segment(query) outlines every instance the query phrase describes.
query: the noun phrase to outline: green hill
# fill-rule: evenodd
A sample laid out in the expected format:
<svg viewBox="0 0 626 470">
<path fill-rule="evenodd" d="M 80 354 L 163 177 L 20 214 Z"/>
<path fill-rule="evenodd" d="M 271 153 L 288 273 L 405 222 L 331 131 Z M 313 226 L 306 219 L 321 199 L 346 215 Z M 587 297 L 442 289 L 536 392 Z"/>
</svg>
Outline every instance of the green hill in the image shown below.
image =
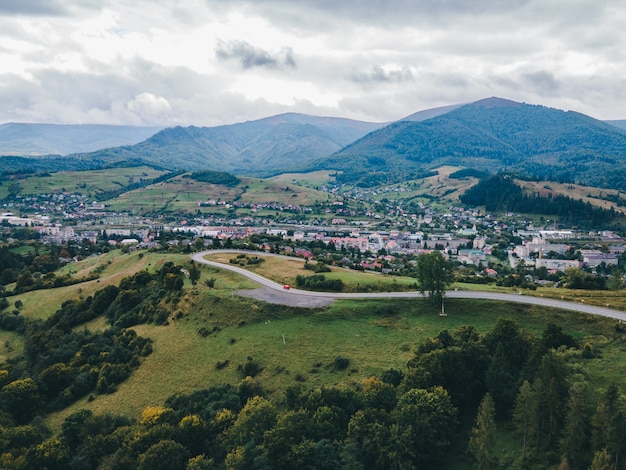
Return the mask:
<svg viewBox="0 0 626 470">
<path fill-rule="evenodd" d="M 103 150 L 89 154 L 76 155 L 77 158 L 109 161 L 125 160 L 138 158 L 172 168 L 191 170 L 201 170 L 206 169 L 252 175 L 265 175 L 283 173 L 295 169 L 312 160 L 326 156 L 337 151 L 354 140 L 383 125 L 340 118 L 318 117 L 290 113 L 237 124 L 214 127 L 176 127 L 163 130 L 147 140 L 136 145 Z"/>
<path fill-rule="evenodd" d="M 605 188 L 626 189 L 626 132 L 616 127 L 575 112 L 525 104 L 497 98 L 490 98 L 463 106 L 446 113 L 421 122 L 397 122 L 369 134 L 326 159 L 317 160 L 313 166 L 317 169 L 344 170 L 348 180 L 359 181 L 365 174 L 371 180 L 373 174 L 384 174 L 386 179 L 403 180 L 409 173 L 420 173 L 446 165 L 461 166 L 493 172 L 504 170 L 513 171 L 525 176 L 555 181 L 578 183 Z"/>
</svg>

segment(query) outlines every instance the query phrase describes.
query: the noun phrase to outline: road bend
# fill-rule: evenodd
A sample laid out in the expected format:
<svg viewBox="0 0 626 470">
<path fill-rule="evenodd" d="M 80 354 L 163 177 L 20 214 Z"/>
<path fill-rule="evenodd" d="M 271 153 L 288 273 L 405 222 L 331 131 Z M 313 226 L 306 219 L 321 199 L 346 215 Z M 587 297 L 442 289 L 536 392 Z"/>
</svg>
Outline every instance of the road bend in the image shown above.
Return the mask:
<svg viewBox="0 0 626 470">
<path fill-rule="evenodd" d="M 213 250 L 194 253 L 191 258 L 196 262 L 214 267 L 231 271 L 239 274 L 259 284 L 264 287 L 278 291 L 283 295 L 306 297 L 314 299 L 380 299 L 421 298 L 425 297 L 418 291 L 395 292 L 359 293 L 342 293 L 309 291 L 293 288 L 285 289 L 283 285 L 235 265 L 226 264 L 205 259 L 206 255 L 213 253 L 241 253 L 266 256 L 278 256 L 293 260 L 295 258 L 261 252 L 257 252 L 241 250 Z M 491 300 L 528 304 L 549 307 L 612 318 L 626 322 L 626 313 L 606 307 L 595 306 L 580 302 L 572 302 L 542 297 L 538 297 L 519 294 L 513 294 L 477 291 L 467 291 L 454 290 L 446 292 L 446 297 L 456 299 L 468 299 Z"/>
</svg>

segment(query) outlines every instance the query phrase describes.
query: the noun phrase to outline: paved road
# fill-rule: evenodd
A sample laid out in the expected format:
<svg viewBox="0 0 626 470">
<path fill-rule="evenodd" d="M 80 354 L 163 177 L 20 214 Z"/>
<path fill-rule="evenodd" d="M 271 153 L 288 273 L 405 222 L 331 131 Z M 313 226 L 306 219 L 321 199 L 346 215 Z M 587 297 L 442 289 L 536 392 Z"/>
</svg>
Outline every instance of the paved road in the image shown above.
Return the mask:
<svg viewBox="0 0 626 470">
<path fill-rule="evenodd" d="M 194 261 L 222 269 L 230 270 L 248 278 L 261 285 L 264 288 L 239 292 L 240 294 L 253 297 L 270 302 L 305 307 L 318 307 L 330 304 L 334 299 L 381 299 L 404 298 L 420 298 L 424 296 L 417 291 L 399 292 L 357 293 L 339 293 L 307 291 L 293 288 L 284 289 L 282 285 L 257 274 L 234 265 L 215 262 L 204 259 L 206 254 L 221 252 L 254 254 L 256 252 L 227 250 L 214 250 L 196 253 L 191 256 Z M 445 297 L 460 299 L 479 299 L 521 303 L 550 307 L 608 317 L 626 321 L 626 312 L 585 304 L 533 296 L 477 291 L 447 291 Z M 257 253 L 268 257 L 269 253 Z M 293 260 L 293 257 L 285 257 Z"/>
</svg>

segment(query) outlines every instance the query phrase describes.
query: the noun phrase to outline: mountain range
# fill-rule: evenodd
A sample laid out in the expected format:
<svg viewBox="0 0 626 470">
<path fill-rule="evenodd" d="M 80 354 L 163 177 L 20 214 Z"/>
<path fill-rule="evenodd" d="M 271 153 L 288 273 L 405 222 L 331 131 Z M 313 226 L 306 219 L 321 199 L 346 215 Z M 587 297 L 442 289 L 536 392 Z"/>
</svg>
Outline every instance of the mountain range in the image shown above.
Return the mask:
<svg viewBox="0 0 626 470">
<path fill-rule="evenodd" d="M 365 186 L 377 183 L 399 181 L 420 175 L 445 164 L 494 172 L 506 170 L 527 177 L 586 184 L 600 187 L 626 189 L 626 136 L 625 121 L 603 122 L 579 113 L 517 102 L 494 97 L 463 105 L 454 105 L 418 112 L 393 123 L 375 123 L 328 117 L 320 117 L 291 113 L 231 125 L 212 127 L 178 127 L 163 129 L 139 143 L 74 154 L 65 157 L 40 159 L 0 158 L 0 171 L 39 169 L 49 166 L 53 169 L 101 167 L 141 161 L 165 168 L 189 170 L 208 169 L 246 175 L 262 176 L 287 172 L 323 169 L 341 171 L 344 181 Z M 4 147 L 0 131 L 0 149 Z"/>
<path fill-rule="evenodd" d="M 68 125 L 17 123 L 5 123 L 0 125 L 0 155 L 24 156 L 47 155 L 53 154 L 64 155 L 82 152 L 93 152 L 104 148 L 138 144 L 158 132 L 163 127 L 145 127 L 101 125 Z"/>
<path fill-rule="evenodd" d="M 601 187 L 626 189 L 626 131 L 615 126 L 576 112 L 520 103 L 499 98 L 489 98 L 455 108 L 450 111 L 420 122 L 401 121 L 393 123 L 367 135 L 325 159 L 315 162 L 312 168 L 349 171 L 353 182 L 360 179 L 354 168 L 369 182 L 376 173 L 384 174 L 386 181 L 405 179 L 407 173 L 422 172 L 446 165 L 460 166 L 494 173 L 505 170 L 517 173 L 521 176 L 565 182 L 574 182 Z"/>
</svg>

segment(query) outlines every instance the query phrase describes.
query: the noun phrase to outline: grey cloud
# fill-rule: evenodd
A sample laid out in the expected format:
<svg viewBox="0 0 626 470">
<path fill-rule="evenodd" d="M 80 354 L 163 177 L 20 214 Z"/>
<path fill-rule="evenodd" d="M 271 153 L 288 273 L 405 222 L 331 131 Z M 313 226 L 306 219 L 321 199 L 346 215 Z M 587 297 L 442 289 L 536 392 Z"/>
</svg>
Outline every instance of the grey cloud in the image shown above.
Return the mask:
<svg viewBox="0 0 626 470">
<path fill-rule="evenodd" d="M 249 69 L 257 67 L 277 69 L 286 67 L 295 68 L 296 65 L 292 49 L 290 48 L 284 48 L 278 53 L 273 54 L 263 49 L 255 47 L 244 41 L 233 40 L 229 41 L 219 41 L 216 46 L 215 51 L 217 58 L 223 60 L 236 59 L 244 69 Z"/>
<path fill-rule="evenodd" d="M 559 88 L 559 83 L 551 72 L 543 71 L 544 70 L 535 72 L 523 74 L 521 78 L 524 83 L 537 91 L 550 94 L 555 93 Z"/>
<path fill-rule="evenodd" d="M 62 5 L 63 1 L 47 0 L 4 0 L 0 2 L 0 12 L 7 14 L 36 16 L 45 15 L 43 16 L 52 15 L 54 16 L 66 14 L 67 9 Z"/>
<path fill-rule="evenodd" d="M 401 25 L 420 23 L 428 23 L 434 20 L 446 23 L 460 15 L 505 12 L 510 15 L 532 0 L 446 0 L 356 0 L 348 1 L 326 0 L 207 0 L 208 4 L 242 8 L 281 22 L 286 27 L 298 25 L 317 30 L 332 28 L 332 25 L 359 22 L 368 24 Z"/>
<path fill-rule="evenodd" d="M 74 4 L 70 2 L 62 0 L 0 0 L 0 13 L 8 15 L 35 16 L 67 16 L 78 10 L 98 9 L 102 7 L 104 2 L 96 0 L 84 0 Z"/>
<path fill-rule="evenodd" d="M 401 69 L 386 71 L 379 65 L 374 65 L 370 71 L 357 73 L 353 74 L 350 79 L 356 82 L 362 83 L 373 82 L 385 82 L 389 83 L 394 82 L 403 82 L 412 80 L 414 78 L 410 69 L 406 67 Z"/>
</svg>

